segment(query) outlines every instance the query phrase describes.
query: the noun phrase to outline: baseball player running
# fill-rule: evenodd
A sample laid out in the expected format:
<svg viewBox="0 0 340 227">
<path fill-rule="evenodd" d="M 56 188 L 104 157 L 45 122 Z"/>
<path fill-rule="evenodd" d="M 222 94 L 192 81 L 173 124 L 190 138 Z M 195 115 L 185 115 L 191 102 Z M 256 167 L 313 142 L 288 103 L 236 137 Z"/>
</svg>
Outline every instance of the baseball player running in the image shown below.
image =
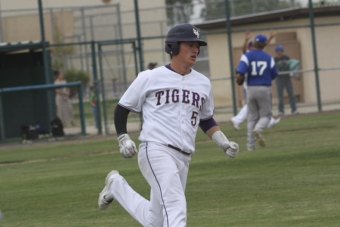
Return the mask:
<svg viewBox="0 0 340 227">
<path fill-rule="evenodd" d="M 236 130 L 239 130 L 242 123 L 247 120 L 248 107 L 246 102 L 247 92 L 247 86 L 246 77 L 245 80 L 243 84 L 243 87 L 245 103 L 241 109 L 237 114 L 238 115 L 233 116 L 230 120 Z M 249 41 L 251 38 L 250 32 L 246 32 L 244 43 L 242 49 L 242 54 L 244 54 L 252 50 L 253 46 L 253 40 Z M 267 127 L 270 128 L 274 126 L 279 123 L 281 119 L 279 117 L 275 118 L 272 116 L 269 123 Z M 272 32 L 269 37 L 267 42 L 265 46 L 267 46 L 271 41 L 274 37 L 276 33 Z"/>
<path fill-rule="evenodd" d="M 207 45 L 206 41 L 201 40 L 199 30 L 190 24 L 182 24 L 174 27 L 168 32 L 165 43 L 165 50 L 170 56 L 171 60 L 170 64 L 141 72 L 121 98 L 115 110 L 114 118 L 121 154 L 128 159 L 138 152 L 138 162 L 141 172 L 151 188 L 150 201 L 143 197 L 132 189 L 123 177 L 115 169 L 106 176 L 105 186 L 99 195 L 98 204 L 100 208 L 105 209 L 115 200 L 135 219 L 144 226 L 151 226 L 182 227 L 187 225 L 187 207 L 185 191 L 190 161 L 195 149 L 195 139 L 198 126 L 230 157 L 234 158 L 239 150 L 238 144 L 228 140 L 213 118 L 214 106 L 211 85 L 209 79 L 192 68 L 196 61 L 201 47 Z M 143 112 L 143 123 L 140 138 L 139 153 L 134 143 L 126 132 L 127 118 L 130 111 Z"/>
<path fill-rule="evenodd" d="M 241 59 L 236 71 L 237 75 L 237 84 L 242 85 L 246 79 L 247 81 L 247 103 L 248 107 L 247 142 L 247 147 L 249 151 L 255 150 L 256 140 L 257 140 L 260 146 L 265 146 L 265 141 L 262 134 L 265 128 L 267 128 L 272 115 L 272 99 L 271 90 L 272 80 L 275 79 L 278 73 L 275 66 L 275 62 L 272 56 L 264 52 L 263 49 L 267 43 L 267 37 L 263 35 L 256 35 L 254 43 L 254 49 L 242 55 Z"/>
</svg>

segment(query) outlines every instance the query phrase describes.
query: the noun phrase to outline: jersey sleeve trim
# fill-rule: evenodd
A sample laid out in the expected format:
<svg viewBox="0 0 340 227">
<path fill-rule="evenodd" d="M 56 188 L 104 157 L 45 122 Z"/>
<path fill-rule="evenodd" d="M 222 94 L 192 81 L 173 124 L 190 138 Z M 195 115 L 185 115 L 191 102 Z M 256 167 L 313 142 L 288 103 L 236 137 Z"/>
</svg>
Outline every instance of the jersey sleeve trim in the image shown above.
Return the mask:
<svg viewBox="0 0 340 227">
<path fill-rule="evenodd" d="M 199 125 L 201 129 L 205 132 L 206 132 L 211 128 L 215 126 L 217 126 L 217 124 L 213 117 L 211 117 L 211 118 L 203 120 L 201 118 Z"/>
<path fill-rule="evenodd" d="M 141 111 L 137 111 L 133 109 L 121 104 L 122 103 L 118 103 L 117 106 L 119 105 L 120 106 L 132 112 L 137 113 L 141 113 Z"/>
<path fill-rule="evenodd" d="M 241 57 L 240 61 L 242 61 L 247 65 L 249 65 L 249 61 L 246 55 L 243 54 Z"/>
</svg>

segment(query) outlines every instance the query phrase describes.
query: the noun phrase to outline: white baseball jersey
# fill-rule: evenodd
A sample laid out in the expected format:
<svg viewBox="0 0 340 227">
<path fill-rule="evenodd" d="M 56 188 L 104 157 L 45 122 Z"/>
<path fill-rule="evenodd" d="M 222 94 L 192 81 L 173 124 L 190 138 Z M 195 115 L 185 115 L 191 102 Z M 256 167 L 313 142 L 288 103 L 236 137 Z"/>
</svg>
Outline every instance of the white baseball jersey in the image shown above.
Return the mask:
<svg viewBox="0 0 340 227">
<path fill-rule="evenodd" d="M 143 124 L 141 133 L 139 139 L 144 142 L 156 142 L 167 145 L 171 145 L 181 149 L 189 153 L 193 153 L 195 149 L 195 139 L 197 130 L 201 119 L 210 119 L 213 115 L 214 109 L 214 105 L 210 80 L 202 74 L 192 69 L 189 74 L 183 76 L 171 70 L 165 66 L 161 66 L 152 70 L 148 70 L 141 72 L 126 91 L 119 101 L 120 105 L 132 111 L 143 113 Z"/>
</svg>

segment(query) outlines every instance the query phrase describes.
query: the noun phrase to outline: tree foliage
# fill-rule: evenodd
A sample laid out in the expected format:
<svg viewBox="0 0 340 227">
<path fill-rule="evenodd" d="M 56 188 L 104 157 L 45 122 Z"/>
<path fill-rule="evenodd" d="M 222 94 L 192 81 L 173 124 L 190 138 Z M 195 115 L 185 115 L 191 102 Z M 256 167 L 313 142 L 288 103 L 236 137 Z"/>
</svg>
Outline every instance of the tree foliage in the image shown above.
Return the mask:
<svg viewBox="0 0 340 227">
<path fill-rule="evenodd" d="M 53 68 L 58 69 L 64 68 L 64 65 L 65 57 L 73 54 L 75 50 L 74 49 L 72 46 L 57 46 L 52 48 L 51 47 L 51 51 L 53 59 Z M 60 26 L 55 25 L 54 27 L 54 31 L 53 36 L 54 44 L 63 44 L 64 42 L 65 36 L 63 31 L 58 27 Z"/>
<path fill-rule="evenodd" d="M 166 4 L 167 6 L 171 6 L 175 4 L 177 2 L 184 4 L 191 4 L 192 0 L 180 0 L 182 1 L 176 0 L 166 0 Z"/>
<path fill-rule="evenodd" d="M 292 7 L 301 6 L 296 0 L 200 0 L 201 2 L 205 2 L 205 7 L 204 20 L 220 19 L 226 17 L 226 3 L 229 2 L 231 17 L 260 13 L 283 9 Z M 188 22 L 190 17 L 193 13 L 193 4 L 197 3 L 197 1 L 191 0 L 184 0 L 180 1 L 176 0 L 166 0 L 167 8 L 167 14 L 171 25 L 172 24 L 178 22 Z"/>
<path fill-rule="evenodd" d="M 81 70 L 75 69 L 76 68 L 73 68 L 69 69 L 64 72 L 65 78 L 67 82 L 74 82 L 78 81 L 80 82 L 85 86 L 87 85 L 90 79 L 90 75 L 87 73 Z"/>
<path fill-rule="evenodd" d="M 293 0 L 288 0 L 284 1 L 280 0 L 229 0 L 229 4 L 231 16 L 232 17 L 251 14 L 266 12 L 283 9 L 291 7 L 298 6 L 298 4 Z M 225 12 L 226 8 L 225 6 L 227 2 L 226 0 L 206 0 L 207 11 L 207 15 L 206 19 L 216 19 L 225 17 Z"/>
<path fill-rule="evenodd" d="M 188 23 L 189 21 L 190 16 L 192 13 L 192 0 L 180 0 L 182 1 L 176 0 L 166 0 L 166 7 L 168 22 L 169 24 Z"/>
<path fill-rule="evenodd" d="M 251 0 L 252 4 L 249 4 L 249 1 L 248 1 L 242 0 L 244 1 L 233 1 L 233 12 L 235 16 L 239 15 L 250 14 L 266 12 L 272 11 L 279 10 L 292 7 L 295 6 L 294 1 L 271 0 Z"/>
</svg>

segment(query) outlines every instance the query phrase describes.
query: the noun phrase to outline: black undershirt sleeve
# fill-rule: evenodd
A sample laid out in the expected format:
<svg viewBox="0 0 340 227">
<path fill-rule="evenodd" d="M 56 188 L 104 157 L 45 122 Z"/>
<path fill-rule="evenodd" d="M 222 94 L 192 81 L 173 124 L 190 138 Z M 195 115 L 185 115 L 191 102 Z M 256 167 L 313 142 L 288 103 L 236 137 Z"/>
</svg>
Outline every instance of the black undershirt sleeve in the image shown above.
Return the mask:
<svg viewBox="0 0 340 227">
<path fill-rule="evenodd" d="M 118 104 L 115 109 L 114 114 L 114 121 L 115 127 L 117 134 L 117 136 L 127 133 L 127 121 L 128 115 L 130 111 L 130 110 Z"/>
<path fill-rule="evenodd" d="M 208 118 L 210 119 L 201 120 L 199 124 L 200 127 L 203 131 L 204 132 L 206 133 L 209 129 L 215 126 L 217 126 L 217 124 L 215 120 L 213 119 L 215 118 Z"/>
</svg>

